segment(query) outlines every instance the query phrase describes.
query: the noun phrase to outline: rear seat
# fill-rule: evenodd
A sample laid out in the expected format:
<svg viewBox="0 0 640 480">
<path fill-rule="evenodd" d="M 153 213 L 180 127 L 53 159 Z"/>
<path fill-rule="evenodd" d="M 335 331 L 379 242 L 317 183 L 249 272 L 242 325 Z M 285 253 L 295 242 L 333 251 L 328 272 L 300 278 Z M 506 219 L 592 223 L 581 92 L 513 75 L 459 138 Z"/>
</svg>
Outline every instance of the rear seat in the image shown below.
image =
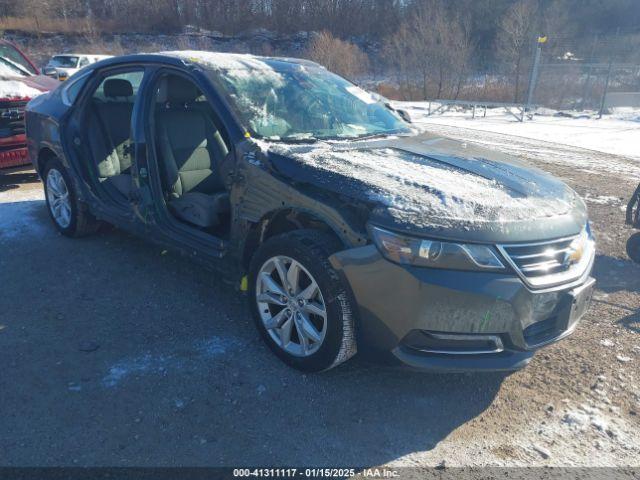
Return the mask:
<svg viewBox="0 0 640 480">
<path fill-rule="evenodd" d="M 132 154 L 129 150 L 130 140 L 130 129 L 133 106 L 131 99 L 133 95 L 133 88 L 129 81 L 122 79 L 108 79 L 104 82 L 103 89 L 106 101 L 94 98 L 89 119 L 89 141 L 90 147 L 98 166 L 100 180 L 105 185 L 111 186 L 123 195 L 128 198 L 132 187 L 132 178 L 130 173 L 132 161 Z"/>
</svg>

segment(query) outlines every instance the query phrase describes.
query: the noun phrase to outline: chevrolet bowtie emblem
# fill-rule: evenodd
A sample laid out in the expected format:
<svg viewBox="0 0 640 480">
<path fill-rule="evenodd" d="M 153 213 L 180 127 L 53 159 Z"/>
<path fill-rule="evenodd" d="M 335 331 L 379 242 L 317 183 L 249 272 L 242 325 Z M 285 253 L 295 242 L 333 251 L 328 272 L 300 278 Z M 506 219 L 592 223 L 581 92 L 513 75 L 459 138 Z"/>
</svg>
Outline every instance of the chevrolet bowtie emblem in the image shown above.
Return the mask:
<svg viewBox="0 0 640 480">
<path fill-rule="evenodd" d="M 15 120 L 21 119 L 22 113 L 20 110 L 15 109 L 8 109 L 1 112 L 0 117 L 4 119 Z"/>
<path fill-rule="evenodd" d="M 563 265 L 571 265 L 579 262 L 583 255 L 583 249 L 582 245 L 579 245 L 575 247 L 570 247 L 569 251 L 565 252 L 563 259 Z"/>
</svg>

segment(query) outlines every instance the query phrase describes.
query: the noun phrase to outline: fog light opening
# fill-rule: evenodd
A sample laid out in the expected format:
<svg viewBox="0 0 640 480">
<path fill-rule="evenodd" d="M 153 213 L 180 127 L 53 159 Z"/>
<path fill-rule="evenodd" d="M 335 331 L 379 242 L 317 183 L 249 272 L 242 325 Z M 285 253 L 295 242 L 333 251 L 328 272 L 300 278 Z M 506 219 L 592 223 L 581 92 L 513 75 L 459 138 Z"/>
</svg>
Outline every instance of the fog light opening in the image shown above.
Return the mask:
<svg viewBox="0 0 640 480">
<path fill-rule="evenodd" d="M 424 353 L 436 354 L 463 355 L 494 354 L 504 351 L 504 345 L 499 335 L 485 334 L 461 334 L 437 332 L 420 330 L 415 330 L 406 337 L 403 343 L 408 347 Z"/>
</svg>

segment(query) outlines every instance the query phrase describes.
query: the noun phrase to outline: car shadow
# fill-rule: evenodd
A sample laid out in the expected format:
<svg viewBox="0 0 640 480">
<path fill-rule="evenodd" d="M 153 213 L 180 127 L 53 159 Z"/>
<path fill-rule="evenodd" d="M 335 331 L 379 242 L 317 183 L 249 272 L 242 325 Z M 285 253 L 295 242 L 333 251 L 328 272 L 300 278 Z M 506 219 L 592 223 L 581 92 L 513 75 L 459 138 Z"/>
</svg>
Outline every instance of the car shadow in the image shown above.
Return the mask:
<svg viewBox="0 0 640 480">
<path fill-rule="evenodd" d="M 620 291 L 640 292 L 640 266 L 629 259 L 621 259 L 607 255 L 597 254 L 592 275 L 597 279 L 597 288 L 606 293 L 612 293 Z"/>
<path fill-rule="evenodd" d="M 2 257 L 0 304 L 8 306 L 0 335 L 0 363 L 7 366 L 3 373 L 2 406 L 12 412 L 0 434 L 6 465 L 58 465 L 76 459 L 78 465 L 145 465 L 377 466 L 417 452 L 429 452 L 462 426 L 478 419 L 492 404 L 506 375 L 502 374 L 432 374 L 381 365 L 357 357 L 327 373 L 303 374 L 282 364 L 263 344 L 251 320 L 246 298 L 223 280 L 224 273 L 212 273 L 188 260 L 116 229 L 103 230 L 100 234 L 76 240 L 60 236 L 51 225 L 43 201 L 0 204 L 0 213 L 7 221 L 0 242 Z"/>
<path fill-rule="evenodd" d="M 11 170 L 0 171 L 0 192 L 18 189 L 20 185 L 38 182 L 38 175 L 33 169 L 26 170 L 22 170 L 9 169 Z"/>
<path fill-rule="evenodd" d="M 616 322 L 618 324 L 636 333 L 640 334 L 640 310 L 638 310 L 626 316 L 625 316 Z"/>
<path fill-rule="evenodd" d="M 605 295 L 594 295 L 594 302 L 608 305 L 624 311 L 626 314 L 620 319 L 616 323 L 636 333 L 640 333 L 640 309 L 632 307 L 609 298 L 610 294 L 615 294 L 619 292 L 627 292 L 636 293 L 640 292 L 640 266 L 631 260 L 612 257 L 608 255 L 597 254 L 592 275 L 597 279 L 596 288 Z"/>
</svg>

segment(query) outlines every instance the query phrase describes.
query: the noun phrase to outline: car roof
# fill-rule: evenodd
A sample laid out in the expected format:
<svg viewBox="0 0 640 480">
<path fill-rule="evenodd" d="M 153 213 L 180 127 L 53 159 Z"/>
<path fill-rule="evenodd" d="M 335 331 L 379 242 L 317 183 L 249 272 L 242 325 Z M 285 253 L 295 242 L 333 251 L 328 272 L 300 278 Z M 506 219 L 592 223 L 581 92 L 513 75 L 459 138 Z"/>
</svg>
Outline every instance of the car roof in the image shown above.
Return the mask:
<svg viewBox="0 0 640 480">
<path fill-rule="evenodd" d="M 310 60 L 286 57 L 270 57 L 245 54 L 190 50 L 188 51 L 174 51 L 134 54 L 112 57 L 100 61 L 92 65 L 91 68 L 100 68 L 111 65 L 145 63 L 162 63 L 179 67 L 183 67 L 187 65 L 197 65 L 207 69 L 258 69 L 262 68 L 268 69 L 286 65 L 295 65 L 318 68 L 325 68 Z"/>
<path fill-rule="evenodd" d="M 106 58 L 111 57 L 110 55 L 96 54 L 75 53 L 63 53 L 59 54 L 54 54 L 53 57 L 68 57 L 75 56 L 94 57 L 102 57 Z"/>
</svg>

